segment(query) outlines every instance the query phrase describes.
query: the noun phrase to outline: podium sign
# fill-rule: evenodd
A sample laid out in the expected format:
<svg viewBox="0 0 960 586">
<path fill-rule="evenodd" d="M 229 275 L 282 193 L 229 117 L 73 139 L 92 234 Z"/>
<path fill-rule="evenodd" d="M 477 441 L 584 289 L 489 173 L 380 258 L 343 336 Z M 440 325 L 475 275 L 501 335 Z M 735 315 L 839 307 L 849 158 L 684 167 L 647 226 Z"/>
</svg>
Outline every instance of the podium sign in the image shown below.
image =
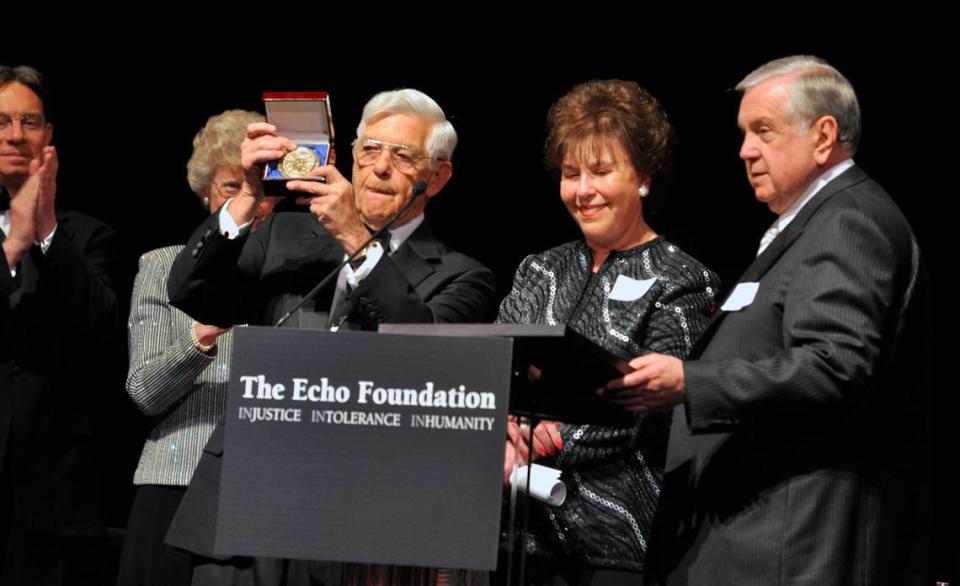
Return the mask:
<svg viewBox="0 0 960 586">
<path fill-rule="evenodd" d="M 236 329 L 226 416 L 225 446 L 215 553 L 219 554 L 492 570 L 496 565 L 502 486 L 503 449 L 509 392 L 512 343 L 509 339 L 432 337 L 249 327 Z"/>
</svg>

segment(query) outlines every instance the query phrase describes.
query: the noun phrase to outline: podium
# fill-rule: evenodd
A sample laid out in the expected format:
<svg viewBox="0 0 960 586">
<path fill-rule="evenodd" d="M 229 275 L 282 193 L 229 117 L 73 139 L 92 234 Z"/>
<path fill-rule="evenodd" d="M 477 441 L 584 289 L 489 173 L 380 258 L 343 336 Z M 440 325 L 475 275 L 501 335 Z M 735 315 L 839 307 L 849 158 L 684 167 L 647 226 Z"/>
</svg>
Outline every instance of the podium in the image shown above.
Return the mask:
<svg viewBox="0 0 960 586">
<path fill-rule="evenodd" d="M 630 425 L 634 420 L 631 414 L 598 398 L 594 391 L 613 379 L 632 371 L 626 360 L 613 355 L 565 325 L 525 324 L 381 324 L 379 332 L 419 335 L 481 338 L 486 336 L 503 337 L 512 340 L 511 385 L 509 411 L 521 422 L 528 422 L 527 444 L 532 446 L 533 429 L 540 420 L 556 420 L 572 424 Z M 509 491 L 507 531 L 501 531 L 505 550 L 498 577 L 509 586 L 526 584 L 526 555 L 521 544 L 526 532 L 531 500 L 528 474 L 526 491 L 522 492 L 512 485 Z"/>
<path fill-rule="evenodd" d="M 560 420 L 569 423 L 622 423 L 631 421 L 632 417 L 623 410 L 599 400 L 593 391 L 602 387 L 608 382 L 631 371 L 627 361 L 612 355 L 565 325 L 521 324 L 380 324 L 380 333 L 422 336 L 465 337 L 478 339 L 488 337 L 506 338 L 512 340 L 511 385 L 509 409 L 512 414 L 531 418 Z"/>
<path fill-rule="evenodd" d="M 381 325 L 381 333 L 323 331 L 250 327 L 236 329 L 227 404 L 223 466 L 215 547 L 216 554 L 487 571 L 496 570 L 503 491 L 502 472 L 508 408 L 518 415 L 580 421 L 614 420 L 624 415 L 582 390 L 596 388 L 627 367 L 562 326 L 476 325 L 392 325 Z M 551 392 L 552 381 L 562 381 L 564 391 Z M 430 575 L 440 579 L 447 570 L 430 570 Z"/>
</svg>

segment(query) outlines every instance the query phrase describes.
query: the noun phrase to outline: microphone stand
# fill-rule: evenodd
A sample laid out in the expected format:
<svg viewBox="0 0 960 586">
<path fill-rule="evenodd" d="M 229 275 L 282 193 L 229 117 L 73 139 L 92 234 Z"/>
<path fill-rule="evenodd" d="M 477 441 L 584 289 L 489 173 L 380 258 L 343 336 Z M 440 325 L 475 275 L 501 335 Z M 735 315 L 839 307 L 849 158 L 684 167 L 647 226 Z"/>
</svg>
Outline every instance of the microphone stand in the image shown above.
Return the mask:
<svg viewBox="0 0 960 586">
<path fill-rule="evenodd" d="M 305 304 L 312 299 L 338 275 L 345 265 L 357 258 L 362 251 L 385 231 L 389 230 L 392 226 L 412 205 L 426 190 L 427 186 L 426 181 L 420 180 L 413 185 L 412 196 L 408 202 L 379 229 L 374 232 L 358 249 L 349 254 L 347 258 L 331 271 L 298 302 L 293 308 L 288 311 L 275 323 L 273 327 L 280 327 L 297 311 Z"/>
</svg>

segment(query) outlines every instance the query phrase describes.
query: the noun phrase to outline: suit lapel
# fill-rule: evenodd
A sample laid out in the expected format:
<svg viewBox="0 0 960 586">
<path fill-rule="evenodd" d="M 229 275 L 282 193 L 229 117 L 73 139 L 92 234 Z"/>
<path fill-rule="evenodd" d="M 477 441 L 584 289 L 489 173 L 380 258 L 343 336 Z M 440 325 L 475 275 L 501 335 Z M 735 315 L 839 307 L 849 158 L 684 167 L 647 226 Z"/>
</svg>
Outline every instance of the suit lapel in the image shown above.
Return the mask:
<svg viewBox="0 0 960 586">
<path fill-rule="evenodd" d="M 865 179 L 865 173 L 857 167 L 852 167 L 829 183 L 806 204 L 784 231 L 775 238 L 764 252 L 755 259 L 737 282 L 755 282 L 760 280 L 784 253 L 803 233 L 809 221 L 826 201 L 835 194 Z"/>
<path fill-rule="evenodd" d="M 435 272 L 433 264 L 429 261 L 439 259 L 441 255 L 439 243 L 427 221 L 425 220 L 397 250 L 391 257 L 394 263 L 405 276 L 410 284 L 420 293 L 418 287 L 428 277 Z"/>
<path fill-rule="evenodd" d="M 24 296 L 34 293 L 37 290 L 39 281 L 39 273 L 37 263 L 43 261 L 39 257 L 42 253 L 37 245 L 31 247 L 21 259 L 17 267 L 16 275 L 14 279 L 18 286 L 9 296 L 9 304 L 11 309 L 16 308 L 22 301 Z"/>
<path fill-rule="evenodd" d="M 826 201 L 835 194 L 866 179 L 866 174 L 855 165 L 830 182 L 805 205 L 793 220 L 747 268 L 736 283 L 744 283 L 759 282 L 764 276 L 803 233 L 809 221 Z M 698 339 L 691 351 L 689 358 L 699 357 L 724 317 L 731 312 L 725 311 L 718 311 Z"/>
</svg>

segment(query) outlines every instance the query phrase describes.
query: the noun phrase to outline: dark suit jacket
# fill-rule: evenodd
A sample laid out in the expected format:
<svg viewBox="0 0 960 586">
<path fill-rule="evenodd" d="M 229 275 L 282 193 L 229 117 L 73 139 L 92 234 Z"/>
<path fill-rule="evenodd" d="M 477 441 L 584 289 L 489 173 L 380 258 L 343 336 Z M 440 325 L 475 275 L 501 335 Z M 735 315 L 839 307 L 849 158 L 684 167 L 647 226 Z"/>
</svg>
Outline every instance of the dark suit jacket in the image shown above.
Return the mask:
<svg viewBox="0 0 960 586">
<path fill-rule="evenodd" d="M 214 216 L 197 230 L 175 262 L 169 281 L 170 302 L 201 322 L 226 326 L 238 323 L 273 324 L 332 269 L 343 260 L 344 252 L 310 213 L 283 213 L 273 215 L 248 237 L 231 241 L 217 234 L 218 219 Z M 381 322 L 480 322 L 488 318 L 495 297 L 492 273 L 480 263 L 447 247 L 436 238 L 425 220 L 392 256 L 383 256 L 369 275 L 349 296 L 351 306 L 345 326 L 373 330 Z M 168 544 L 212 557 L 215 533 L 224 427 L 221 421 L 211 436 L 166 539 Z M 284 326 L 325 328 L 333 293 L 333 284 L 295 314 Z"/>
<path fill-rule="evenodd" d="M 6 459 L 7 472 L 2 477 L 13 482 L 12 490 L 18 513 L 27 529 L 39 534 L 94 535 L 103 531 L 92 443 L 91 404 L 94 399 L 84 393 L 99 386 L 88 378 L 90 365 L 84 359 L 107 347 L 112 351 L 120 331 L 116 297 L 110 280 L 118 247 L 114 231 L 98 221 L 76 212 L 57 213 L 58 226 L 46 255 L 36 245 L 19 261 L 16 278 L 11 277 L 5 255 L 0 254 L 0 464 Z"/>
<path fill-rule="evenodd" d="M 885 191 L 855 166 L 825 186 L 744 273 L 739 282 L 759 282 L 759 289 L 751 305 L 716 317 L 685 364 L 686 404 L 675 409 L 663 494 L 655 525 L 651 571 L 662 584 L 858 585 L 930 583 L 922 557 L 927 502 L 929 393 L 924 366 L 924 314 L 926 282 L 916 241 L 904 217 Z"/>
<path fill-rule="evenodd" d="M 325 231 L 313 215 L 304 213 L 279 213 L 272 216 L 246 237 L 230 240 L 217 233 L 218 219 L 215 214 L 193 234 L 172 269 L 168 286 L 171 303 L 199 321 L 226 327 L 239 323 L 272 325 L 343 259 L 344 251 Z M 353 305 L 347 322 L 351 327 L 374 330 L 380 322 L 460 322 L 483 321 L 492 310 L 494 290 L 492 272 L 476 261 L 452 250 L 437 239 L 425 220 L 393 255 L 383 257 L 371 273 L 348 297 Z M 326 327 L 334 289 L 331 285 L 286 322 L 285 327 Z"/>
</svg>

